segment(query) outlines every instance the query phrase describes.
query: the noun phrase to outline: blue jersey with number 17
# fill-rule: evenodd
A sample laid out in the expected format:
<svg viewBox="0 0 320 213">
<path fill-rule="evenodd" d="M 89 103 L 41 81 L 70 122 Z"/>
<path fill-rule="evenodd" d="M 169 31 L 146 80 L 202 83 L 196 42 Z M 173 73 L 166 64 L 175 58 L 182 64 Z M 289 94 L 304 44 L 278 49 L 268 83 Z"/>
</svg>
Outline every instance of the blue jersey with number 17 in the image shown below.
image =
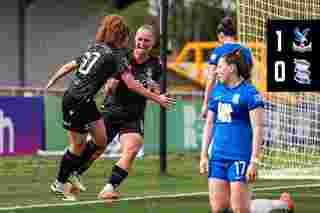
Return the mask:
<svg viewBox="0 0 320 213">
<path fill-rule="evenodd" d="M 244 81 L 234 88 L 225 87 L 223 83 L 218 83 L 213 90 L 209 102 L 209 110 L 213 111 L 215 115 L 214 126 L 212 134 L 212 146 L 210 156 L 218 157 L 223 159 L 238 160 L 249 160 L 252 152 L 252 129 L 250 121 L 249 112 L 258 107 L 263 107 L 263 100 L 261 95 L 254 86 Z"/>
</svg>

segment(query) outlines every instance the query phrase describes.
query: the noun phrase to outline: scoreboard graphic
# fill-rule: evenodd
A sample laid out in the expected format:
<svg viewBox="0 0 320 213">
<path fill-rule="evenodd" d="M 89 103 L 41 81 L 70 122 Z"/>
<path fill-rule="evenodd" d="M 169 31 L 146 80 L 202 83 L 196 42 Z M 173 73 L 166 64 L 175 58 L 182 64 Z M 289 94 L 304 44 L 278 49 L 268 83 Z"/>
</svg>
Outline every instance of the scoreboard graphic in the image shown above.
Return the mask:
<svg viewBox="0 0 320 213">
<path fill-rule="evenodd" d="M 285 92 L 320 91 L 320 20 L 269 20 L 267 24 L 267 90 L 270 92 Z"/>
</svg>

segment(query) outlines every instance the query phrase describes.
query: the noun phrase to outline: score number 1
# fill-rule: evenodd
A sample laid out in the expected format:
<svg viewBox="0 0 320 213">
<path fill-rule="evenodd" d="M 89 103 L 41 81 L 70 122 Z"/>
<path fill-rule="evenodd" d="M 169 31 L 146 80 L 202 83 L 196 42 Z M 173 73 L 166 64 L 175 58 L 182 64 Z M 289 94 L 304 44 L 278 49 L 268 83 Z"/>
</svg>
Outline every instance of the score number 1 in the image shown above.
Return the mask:
<svg viewBox="0 0 320 213">
<path fill-rule="evenodd" d="M 283 61 L 275 61 L 274 67 L 274 71 L 275 73 L 274 78 L 276 82 L 284 82 L 285 80 L 285 62 Z M 276 32 L 277 38 L 277 51 L 280 52 L 282 51 L 282 32 L 281 30 L 277 30 Z"/>
</svg>

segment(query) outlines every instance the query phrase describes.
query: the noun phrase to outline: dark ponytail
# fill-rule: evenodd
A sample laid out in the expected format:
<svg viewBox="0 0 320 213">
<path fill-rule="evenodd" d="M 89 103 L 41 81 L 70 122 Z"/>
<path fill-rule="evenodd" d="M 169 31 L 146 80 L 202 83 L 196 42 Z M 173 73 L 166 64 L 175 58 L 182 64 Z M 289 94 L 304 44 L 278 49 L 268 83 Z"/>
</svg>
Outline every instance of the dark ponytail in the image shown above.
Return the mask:
<svg viewBox="0 0 320 213">
<path fill-rule="evenodd" d="M 251 70 L 252 66 L 251 64 L 247 64 L 244 57 L 244 53 L 243 52 L 244 48 L 240 48 L 236 50 L 229 54 L 224 56 L 226 63 L 230 65 L 231 64 L 232 64 L 236 65 L 237 71 L 240 77 L 242 77 L 244 80 L 249 81 L 251 76 Z"/>
<path fill-rule="evenodd" d="M 237 33 L 235 25 L 233 21 L 232 17 L 226 16 L 228 17 L 224 17 L 220 23 L 217 28 L 217 34 L 223 33 L 224 36 L 236 36 Z"/>
</svg>

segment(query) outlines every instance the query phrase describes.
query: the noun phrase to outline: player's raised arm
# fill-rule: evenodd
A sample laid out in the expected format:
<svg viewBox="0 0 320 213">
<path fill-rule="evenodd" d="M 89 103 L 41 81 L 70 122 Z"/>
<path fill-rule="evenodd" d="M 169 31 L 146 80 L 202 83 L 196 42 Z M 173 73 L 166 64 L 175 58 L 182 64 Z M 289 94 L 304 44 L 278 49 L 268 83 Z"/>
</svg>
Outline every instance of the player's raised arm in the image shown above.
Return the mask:
<svg viewBox="0 0 320 213">
<path fill-rule="evenodd" d="M 72 71 L 79 66 L 75 59 L 72 61 L 67 63 L 62 66 L 50 79 L 45 89 L 47 90 L 48 89 L 59 79 L 66 75 L 67 74 Z"/>
<path fill-rule="evenodd" d="M 145 97 L 158 103 L 163 107 L 165 108 L 169 108 L 170 106 L 175 105 L 176 101 L 175 98 L 171 98 L 164 94 L 162 94 L 158 95 L 152 92 L 145 88 L 144 87 L 144 86 L 135 80 L 133 75 L 128 71 L 121 73 L 121 77 L 124 82 L 130 90 L 134 91 L 139 94 Z"/>
</svg>

